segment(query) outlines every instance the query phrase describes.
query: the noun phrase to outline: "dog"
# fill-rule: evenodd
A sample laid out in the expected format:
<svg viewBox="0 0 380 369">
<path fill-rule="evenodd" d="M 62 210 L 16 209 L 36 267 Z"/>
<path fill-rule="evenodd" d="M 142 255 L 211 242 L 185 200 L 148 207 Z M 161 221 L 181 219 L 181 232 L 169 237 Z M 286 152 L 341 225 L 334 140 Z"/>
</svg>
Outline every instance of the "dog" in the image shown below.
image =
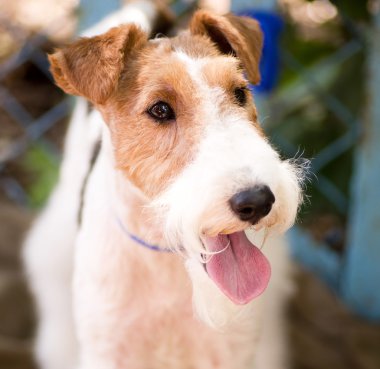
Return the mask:
<svg viewBox="0 0 380 369">
<path fill-rule="evenodd" d="M 256 20 L 231 14 L 217 15 L 205 10 L 195 11 L 188 29 L 171 38 L 165 37 L 149 39 L 148 33 L 157 10 L 150 2 L 135 2 L 91 30 L 82 38 L 50 55 L 51 70 L 57 85 L 67 93 L 78 96 L 67 137 L 59 181 L 46 207 L 31 229 L 25 242 L 24 259 L 39 317 L 39 324 L 35 350 L 38 363 L 43 369 L 253 369 L 284 369 L 288 364 L 283 314 L 284 306 L 291 289 L 285 239 L 281 236 L 294 222 L 302 197 L 303 171 L 290 160 L 283 160 L 270 144 L 260 124 L 248 83 L 257 84 L 260 80 L 259 67 L 262 45 L 262 33 Z"/>
</svg>

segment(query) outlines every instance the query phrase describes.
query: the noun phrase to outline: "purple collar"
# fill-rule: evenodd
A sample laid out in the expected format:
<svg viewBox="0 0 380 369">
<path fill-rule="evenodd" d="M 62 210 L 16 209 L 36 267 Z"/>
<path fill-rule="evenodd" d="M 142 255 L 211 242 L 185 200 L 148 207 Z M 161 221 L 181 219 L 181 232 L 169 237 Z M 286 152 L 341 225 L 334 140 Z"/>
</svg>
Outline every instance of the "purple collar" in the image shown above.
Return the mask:
<svg viewBox="0 0 380 369">
<path fill-rule="evenodd" d="M 150 244 L 141 239 L 137 236 L 131 233 L 126 229 L 124 225 L 120 219 L 117 215 L 115 215 L 116 221 L 120 228 L 123 233 L 136 243 L 140 245 L 153 251 L 164 252 L 174 252 L 169 248 L 163 248 L 157 245 Z"/>
</svg>

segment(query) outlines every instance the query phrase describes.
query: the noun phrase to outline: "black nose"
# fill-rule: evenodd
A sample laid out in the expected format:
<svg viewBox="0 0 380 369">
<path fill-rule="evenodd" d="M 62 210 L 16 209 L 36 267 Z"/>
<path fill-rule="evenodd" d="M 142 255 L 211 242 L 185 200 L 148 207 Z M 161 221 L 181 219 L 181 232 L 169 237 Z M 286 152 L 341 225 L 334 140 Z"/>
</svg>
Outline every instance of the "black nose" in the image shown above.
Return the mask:
<svg viewBox="0 0 380 369">
<path fill-rule="evenodd" d="M 275 202 L 275 198 L 272 192 L 268 186 L 264 185 L 258 185 L 240 192 L 236 193 L 229 201 L 232 211 L 238 216 L 240 220 L 249 222 L 255 225 L 259 220 L 265 216 L 271 211 L 273 203 Z"/>
</svg>

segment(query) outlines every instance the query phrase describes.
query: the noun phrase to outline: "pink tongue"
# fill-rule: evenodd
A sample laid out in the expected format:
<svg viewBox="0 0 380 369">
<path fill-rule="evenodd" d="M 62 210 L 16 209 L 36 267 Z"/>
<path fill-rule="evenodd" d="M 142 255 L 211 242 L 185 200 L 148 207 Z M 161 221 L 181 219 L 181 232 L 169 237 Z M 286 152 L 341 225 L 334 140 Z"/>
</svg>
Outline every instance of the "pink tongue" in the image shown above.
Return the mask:
<svg viewBox="0 0 380 369">
<path fill-rule="evenodd" d="M 215 252 L 222 251 L 212 256 L 206 265 L 206 269 L 209 276 L 225 295 L 231 299 L 235 304 L 245 304 L 261 294 L 266 288 L 269 282 L 271 271 L 269 262 L 259 249 L 249 241 L 244 231 L 226 235 L 221 234 L 215 237 L 205 237 L 204 240 L 209 251 Z M 229 242 L 230 244 L 226 249 Z"/>
</svg>

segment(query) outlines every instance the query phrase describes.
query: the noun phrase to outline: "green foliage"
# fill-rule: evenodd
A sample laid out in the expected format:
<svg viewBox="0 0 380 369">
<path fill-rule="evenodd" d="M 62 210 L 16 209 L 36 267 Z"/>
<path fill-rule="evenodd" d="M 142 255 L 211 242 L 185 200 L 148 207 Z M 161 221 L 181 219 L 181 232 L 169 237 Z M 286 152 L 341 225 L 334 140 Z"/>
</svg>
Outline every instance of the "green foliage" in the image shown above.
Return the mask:
<svg viewBox="0 0 380 369">
<path fill-rule="evenodd" d="M 21 164 L 27 173 L 30 173 L 30 177 L 28 180 L 27 190 L 28 200 L 31 207 L 41 207 L 45 202 L 53 187 L 57 181 L 59 164 L 57 159 L 55 159 L 47 149 L 42 144 L 36 143 L 30 147 L 23 159 Z"/>
<path fill-rule="evenodd" d="M 339 10 L 340 14 L 351 19 L 355 21 L 370 21 L 370 16 L 368 10 L 368 5 L 369 1 L 363 0 L 330 0 Z"/>
</svg>

